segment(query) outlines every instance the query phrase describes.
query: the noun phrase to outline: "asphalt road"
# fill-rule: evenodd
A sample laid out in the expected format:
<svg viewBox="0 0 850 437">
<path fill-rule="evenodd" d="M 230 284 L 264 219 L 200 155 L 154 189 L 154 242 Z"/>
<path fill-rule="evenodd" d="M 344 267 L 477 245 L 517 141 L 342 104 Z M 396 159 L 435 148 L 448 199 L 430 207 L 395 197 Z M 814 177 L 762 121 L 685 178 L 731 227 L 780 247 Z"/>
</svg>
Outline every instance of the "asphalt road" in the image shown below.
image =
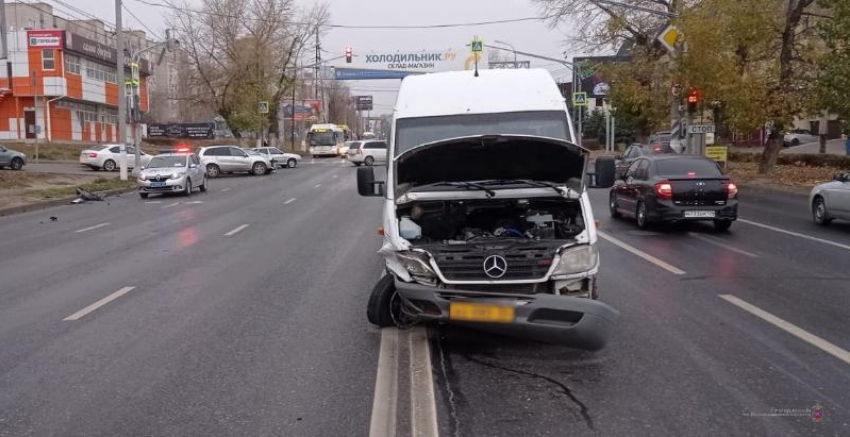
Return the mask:
<svg viewBox="0 0 850 437">
<path fill-rule="evenodd" d="M 299 168 L 282 170 L 265 177 L 231 177 L 213 180 L 209 193 L 142 200 L 130 194 L 111 200 L 0 218 L 0 435 L 230 435 L 341 436 L 367 435 L 379 412 L 397 414 L 397 435 L 409 435 L 428 406 L 418 403 L 433 383 L 437 427 L 443 436 L 586 435 L 850 435 L 850 361 L 842 359 L 850 348 L 850 269 L 850 224 L 819 228 L 810 222 L 805 197 L 742 189 L 741 221 L 725 234 L 701 225 L 639 232 L 632 222 L 608 218 L 605 191 L 591 192 L 597 219 L 602 220 L 600 298 L 621 311 L 620 326 L 606 349 L 591 353 L 445 326 L 432 327 L 422 345 L 430 356 L 432 372 L 416 370 L 416 331 L 377 330 L 365 321 L 365 302 L 382 269 L 379 249 L 380 200 L 356 196 L 354 168 L 332 159 L 307 160 Z M 809 417 L 813 411 L 822 411 L 826 419 L 819 423 Z M 393 384 L 382 384 L 381 374 L 392 374 Z M 397 408 L 374 409 L 387 400 Z"/>
</svg>

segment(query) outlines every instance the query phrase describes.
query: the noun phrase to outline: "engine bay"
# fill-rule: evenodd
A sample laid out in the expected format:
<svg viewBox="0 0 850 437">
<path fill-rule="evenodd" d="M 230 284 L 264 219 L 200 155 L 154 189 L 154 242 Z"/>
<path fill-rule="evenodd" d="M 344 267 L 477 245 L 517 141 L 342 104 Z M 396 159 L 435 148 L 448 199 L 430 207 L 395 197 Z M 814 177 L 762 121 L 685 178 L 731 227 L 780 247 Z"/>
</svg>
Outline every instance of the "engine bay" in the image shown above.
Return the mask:
<svg viewBox="0 0 850 437">
<path fill-rule="evenodd" d="M 520 199 L 454 200 L 422 201 L 400 206 L 398 211 L 400 236 L 415 243 L 424 244 L 442 242 L 446 244 L 462 244 L 492 240 L 509 239 L 523 241 L 560 240 L 571 239 L 586 229 L 579 201 L 553 197 L 549 198 Z"/>
</svg>

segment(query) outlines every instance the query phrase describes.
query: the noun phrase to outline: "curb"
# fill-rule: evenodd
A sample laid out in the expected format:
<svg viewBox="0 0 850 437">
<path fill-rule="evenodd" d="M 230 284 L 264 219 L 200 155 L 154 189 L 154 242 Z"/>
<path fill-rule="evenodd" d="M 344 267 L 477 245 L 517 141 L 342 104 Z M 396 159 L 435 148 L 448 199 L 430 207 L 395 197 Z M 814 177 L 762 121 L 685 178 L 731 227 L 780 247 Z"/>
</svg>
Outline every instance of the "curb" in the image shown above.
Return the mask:
<svg viewBox="0 0 850 437">
<path fill-rule="evenodd" d="M 79 197 L 77 196 L 35 203 L 27 205 L 23 205 L 0 209 L 0 217 L 5 217 L 29 212 L 43 210 L 63 205 L 67 205 L 72 201 Z M 121 188 L 96 192 L 95 193 L 105 198 L 130 192 L 135 191 L 135 187 L 129 188 Z"/>
</svg>

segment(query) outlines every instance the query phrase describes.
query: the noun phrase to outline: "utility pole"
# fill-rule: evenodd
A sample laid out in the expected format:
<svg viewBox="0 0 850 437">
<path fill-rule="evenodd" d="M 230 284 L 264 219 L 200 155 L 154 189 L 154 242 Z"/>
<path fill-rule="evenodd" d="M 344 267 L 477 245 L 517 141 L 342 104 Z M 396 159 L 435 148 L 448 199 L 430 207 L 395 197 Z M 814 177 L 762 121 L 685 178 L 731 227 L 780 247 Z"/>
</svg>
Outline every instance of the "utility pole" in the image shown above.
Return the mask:
<svg viewBox="0 0 850 437">
<path fill-rule="evenodd" d="M 4 61 L 3 69 L 6 75 L 10 89 L 11 87 L 11 78 L 9 75 L 9 68 L 7 67 L 8 61 L 7 30 L 5 4 L 5 0 L 0 0 L 0 44 L 2 47 L 2 57 Z M 18 117 L 17 113 L 14 117 Z"/>
<path fill-rule="evenodd" d="M 122 0 L 115 0 L 117 60 L 116 61 L 118 90 L 118 138 L 120 150 L 120 179 L 124 181 L 128 180 L 127 169 L 126 138 L 126 119 L 127 113 L 125 89 L 124 50 L 124 40 L 122 24 Z"/>
</svg>

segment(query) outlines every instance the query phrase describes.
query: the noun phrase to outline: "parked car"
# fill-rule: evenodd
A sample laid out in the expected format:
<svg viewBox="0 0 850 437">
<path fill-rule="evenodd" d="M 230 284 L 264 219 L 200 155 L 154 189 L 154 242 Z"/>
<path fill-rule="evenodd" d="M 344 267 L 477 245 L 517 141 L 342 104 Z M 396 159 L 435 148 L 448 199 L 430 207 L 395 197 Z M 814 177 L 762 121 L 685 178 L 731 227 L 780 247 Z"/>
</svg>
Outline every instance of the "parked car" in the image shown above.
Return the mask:
<svg viewBox="0 0 850 437">
<path fill-rule="evenodd" d="M 271 147 L 263 147 L 263 148 L 254 149 L 268 157 L 273 161 L 274 165 L 283 168 L 295 168 L 302 158 L 301 155 L 284 152 L 277 148 Z"/>
<path fill-rule="evenodd" d="M 719 230 L 728 230 L 737 218 L 738 190 L 735 184 L 723 174 L 716 162 L 698 155 L 660 154 L 641 157 L 631 165 L 621 179 L 617 181 L 610 191 L 609 206 L 611 217 L 618 217 L 625 215 L 635 217 L 639 227 L 645 227 L 651 222 L 672 222 L 702 220 L 713 221 L 715 228 Z"/>
<path fill-rule="evenodd" d="M 7 167 L 13 170 L 21 170 L 24 165 L 26 165 L 26 155 L 23 153 L 15 150 L 9 149 L 4 146 L 0 145 L 0 169 Z"/>
<path fill-rule="evenodd" d="M 118 169 L 121 157 L 119 144 L 103 144 L 84 150 L 80 154 L 79 161 L 81 165 L 95 170 L 114 171 Z M 135 164 L 135 147 L 131 145 L 126 145 L 126 156 L 127 168 L 134 168 Z M 152 157 L 143 151 L 140 151 L 141 161 L 141 166 L 146 167 Z"/>
<path fill-rule="evenodd" d="M 783 139 L 783 145 L 787 147 L 796 146 L 802 144 L 810 143 L 819 141 L 819 135 L 811 133 L 811 131 L 803 129 L 794 129 L 784 134 Z"/>
<path fill-rule="evenodd" d="M 261 153 L 253 154 L 248 153 L 237 146 L 226 145 L 201 147 L 198 152 L 201 162 L 206 172 L 207 177 L 215 178 L 224 173 L 246 172 L 255 175 L 261 175 L 270 173 L 274 168 L 270 159 Z"/>
<path fill-rule="evenodd" d="M 809 197 L 809 204 L 811 204 L 813 220 L 820 225 L 827 225 L 835 219 L 850 220 L 850 171 L 834 175 L 833 181 L 818 185 L 813 188 Z"/>
<path fill-rule="evenodd" d="M 681 139 L 677 137 L 667 130 L 663 132 L 656 132 L 651 138 L 650 136 L 649 145 L 654 147 L 658 145 L 671 148 L 674 153 L 685 153 L 685 146 Z"/>
<path fill-rule="evenodd" d="M 634 143 L 628 147 L 624 153 L 615 157 L 615 162 L 617 177 L 620 178 L 631 165 L 636 160 L 641 157 L 661 153 L 675 153 L 671 146 L 658 143 L 651 146 L 638 143 Z"/>
<path fill-rule="evenodd" d="M 367 166 L 371 166 L 376 163 L 386 163 L 387 159 L 387 143 L 382 140 L 366 140 L 358 142 L 356 150 L 353 146 L 349 149 L 348 160 L 357 166 L 364 164 Z"/>
<path fill-rule="evenodd" d="M 181 193 L 187 196 L 191 195 L 193 189 L 197 187 L 203 192 L 207 190 L 207 184 L 204 169 L 198 156 L 194 153 L 164 153 L 152 157 L 147 167 L 142 170 L 138 177 L 138 191 L 141 198 L 145 199 L 152 193 Z"/>
</svg>

